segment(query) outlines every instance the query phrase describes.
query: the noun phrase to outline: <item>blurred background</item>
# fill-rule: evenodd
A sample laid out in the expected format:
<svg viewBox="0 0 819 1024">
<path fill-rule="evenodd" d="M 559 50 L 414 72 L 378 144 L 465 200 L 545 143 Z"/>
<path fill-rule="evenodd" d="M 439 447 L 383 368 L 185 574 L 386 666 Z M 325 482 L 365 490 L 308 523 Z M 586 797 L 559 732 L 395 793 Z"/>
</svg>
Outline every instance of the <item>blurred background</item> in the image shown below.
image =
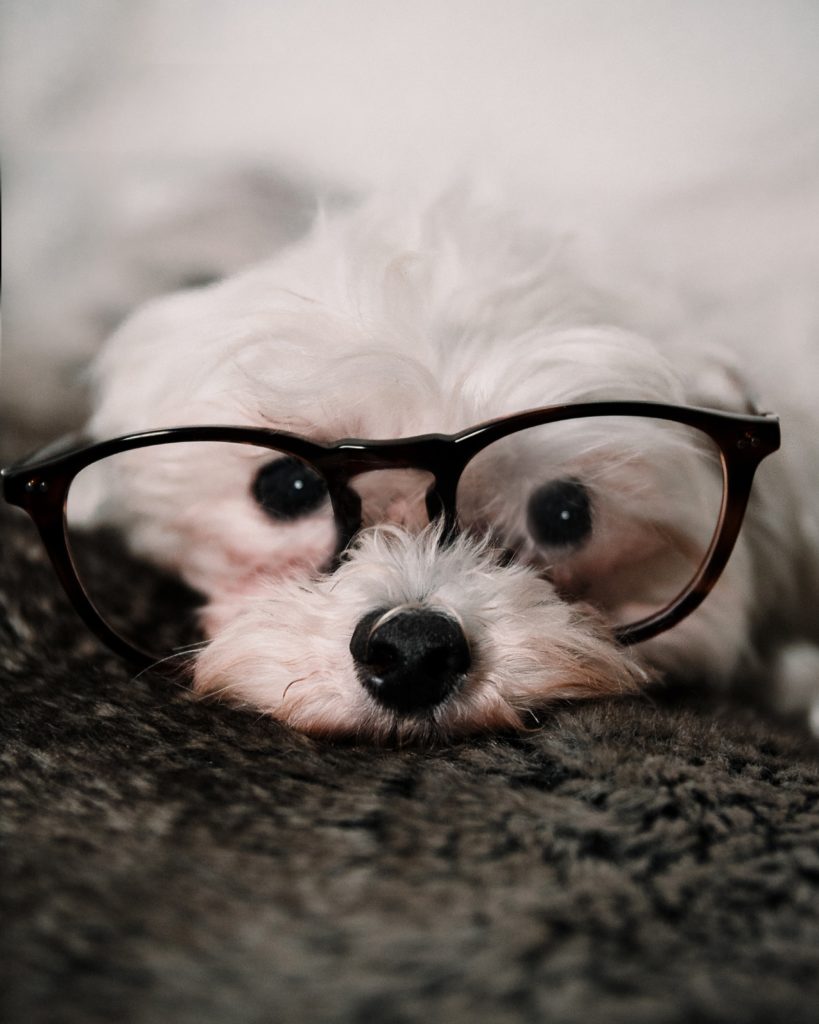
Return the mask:
<svg viewBox="0 0 819 1024">
<path fill-rule="evenodd" d="M 2 0 L 0 6 L 0 151 L 3 173 L 3 329 L 0 399 L 5 428 L 56 430 L 78 424 L 86 411 L 82 368 L 108 332 L 141 300 L 170 288 L 206 282 L 266 254 L 305 230 L 318 202 L 342 203 L 382 185 L 478 175 L 500 182 L 514 200 L 536 204 L 541 196 L 583 221 L 643 216 L 662 195 L 688 194 L 717 181 L 714 203 L 731 203 L 730 182 L 765 178 L 801 201 L 819 166 L 819 4 L 814 0 L 337 0 Z"/>
</svg>

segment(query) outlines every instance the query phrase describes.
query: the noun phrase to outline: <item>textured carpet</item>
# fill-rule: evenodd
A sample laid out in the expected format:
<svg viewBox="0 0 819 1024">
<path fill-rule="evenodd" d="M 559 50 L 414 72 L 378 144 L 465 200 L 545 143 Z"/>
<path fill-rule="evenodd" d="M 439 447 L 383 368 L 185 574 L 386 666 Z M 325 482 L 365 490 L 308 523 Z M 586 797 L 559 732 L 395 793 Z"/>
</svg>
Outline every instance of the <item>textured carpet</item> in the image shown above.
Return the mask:
<svg viewBox="0 0 819 1024">
<path fill-rule="evenodd" d="M 584 1022 L 814 1022 L 819 1001 L 819 768 L 805 739 L 734 705 L 677 698 L 587 704 L 558 708 L 539 731 L 521 738 L 487 738 L 438 749 L 390 751 L 319 744 L 255 716 L 193 702 L 179 686 L 145 675 L 137 679 L 92 639 L 63 601 L 28 520 L 7 510 L 0 519 L 0 700 L 2 704 L 2 922 L 0 941 L 2 1020 L 10 1022 L 310 1022 L 525 1021 Z"/>
</svg>

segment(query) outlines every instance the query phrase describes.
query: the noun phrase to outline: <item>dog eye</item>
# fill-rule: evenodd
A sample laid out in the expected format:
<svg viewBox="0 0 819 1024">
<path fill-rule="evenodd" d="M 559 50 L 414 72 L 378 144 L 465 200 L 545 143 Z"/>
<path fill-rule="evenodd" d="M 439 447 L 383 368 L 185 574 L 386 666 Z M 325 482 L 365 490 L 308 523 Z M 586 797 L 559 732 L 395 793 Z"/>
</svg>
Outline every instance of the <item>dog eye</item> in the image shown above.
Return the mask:
<svg viewBox="0 0 819 1024">
<path fill-rule="evenodd" d="M 272 518 L 278 520 L 293 520 L 317 510 L 323 503 L 327 494 L 327 485 L 320 475 L 295 457 L 285 457 L 269 463 L 258 472 L 253 485 L 253 496 L 262 509 Z"/>
<path fill-rule="evenodd" d="M 590 499 L 586 488 L 578 480 L 565 479 L 548 482 L 533 492 L 528 502 L 528 527 L 534 539 L 545 547 L 577 546 L 586 540 L 592 529 L 592 512 Z"/>
</svg>

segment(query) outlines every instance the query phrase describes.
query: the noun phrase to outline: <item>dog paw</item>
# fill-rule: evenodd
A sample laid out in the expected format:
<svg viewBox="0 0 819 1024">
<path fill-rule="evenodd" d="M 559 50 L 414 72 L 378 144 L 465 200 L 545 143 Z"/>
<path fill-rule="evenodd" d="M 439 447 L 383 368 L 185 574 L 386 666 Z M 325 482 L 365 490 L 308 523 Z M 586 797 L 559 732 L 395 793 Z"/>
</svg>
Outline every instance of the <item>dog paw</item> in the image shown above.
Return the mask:
<svg viewBox="0 0 819 1024">
<path fill-rule="evenodd" d="M 815 737 L 819 740 L 819 646 L 809 643 L 799 643 L 786 646 L 779 655 L 775 667 L 774 681 L 775 685 L 773 696 L 775 711 L 789 717 L 798 716 L 804 720 Z"/>
</svg>

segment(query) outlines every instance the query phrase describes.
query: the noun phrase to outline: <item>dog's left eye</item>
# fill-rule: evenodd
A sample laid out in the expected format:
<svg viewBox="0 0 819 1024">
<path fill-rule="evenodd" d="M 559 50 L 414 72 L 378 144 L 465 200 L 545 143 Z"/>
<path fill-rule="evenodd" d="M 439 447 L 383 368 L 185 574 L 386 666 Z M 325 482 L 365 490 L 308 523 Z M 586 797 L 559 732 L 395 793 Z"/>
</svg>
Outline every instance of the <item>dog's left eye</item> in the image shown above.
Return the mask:
<svg viewBox="0 0 819 1024">
<path fill-rule="evenodd" d="M 252 489 L 255 500 L 271 518 L 285 521 L 294 520 L 317 510 L 325 501 L 327 494 L 327 485 L 318 473 L 294 457 L 286 457 L 268 463 L 257 474 Z"/>
<path fill-rule="evenodd" d="M 530 497 L 528 507 L 528 523 L 531 534 L 537 542 L 546 547 L 559 547 L 578 546 L 586 541 L 592 530 L 592 509 L 588 492 L 581 482 L 573 479 L 553 480 L 535 490 Z"/>
</svg>

